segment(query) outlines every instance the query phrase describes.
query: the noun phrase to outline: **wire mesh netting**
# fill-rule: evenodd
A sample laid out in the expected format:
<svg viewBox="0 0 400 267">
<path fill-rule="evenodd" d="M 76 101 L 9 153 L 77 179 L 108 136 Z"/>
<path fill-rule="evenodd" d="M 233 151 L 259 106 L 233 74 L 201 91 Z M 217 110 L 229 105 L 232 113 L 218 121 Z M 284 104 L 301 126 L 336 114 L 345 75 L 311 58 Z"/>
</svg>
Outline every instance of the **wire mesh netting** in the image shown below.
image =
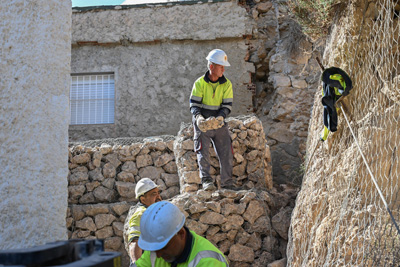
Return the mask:
<svg viewBox="0 0 400 267">
<path fill-rule="evenodd" d="M 383 0 L 370 2 L 366 1 L 358 1 L 347 6 L 340 19 L 334 27 L 324 55 L 326 67 L 336 66 L 346 71 L 352 79 L 354 86 L 349 95 L 342 100 L 342 108 L 338 110 L 338 131 L 330 134 L 325 142 L 320 142 L 320 133 L 323 127 L 322 116 L 321 89 L 315 99 L 307 147 L 306 172 L 303 179 L 302 189 L 297 197 L 296 206 L 293 212 L 287 253 L 289 266 L 400 266 L 400 233 L 397 227 L 400 222 L 400 115 L 400 24 L 399 20 L 400 2 Z"/>
</svg>

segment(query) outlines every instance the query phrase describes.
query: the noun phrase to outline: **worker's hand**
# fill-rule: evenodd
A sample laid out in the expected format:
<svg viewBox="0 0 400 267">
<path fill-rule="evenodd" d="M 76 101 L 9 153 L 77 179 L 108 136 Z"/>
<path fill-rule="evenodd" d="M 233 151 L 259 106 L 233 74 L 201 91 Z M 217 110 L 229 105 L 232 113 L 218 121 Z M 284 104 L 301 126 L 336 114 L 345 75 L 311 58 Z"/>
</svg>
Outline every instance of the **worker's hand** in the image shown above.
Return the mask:
<svg viewBox="0 0 400 267">
<path fill-rule="evenodd" d="M 205 132 L 207 131 L 205 123 L 205 118 L 201 115 L 197 115 L 196 118 L 196 123 L 197 127 L 201 130 L 199 131 Z"/>
<path fill-rule="evenodd" d="M 222 116 L 218 116 L 216 119 L 216 120 L 218 123 L 216 127 L 216 129 L 218 129 L 224 126 L 224 117 Z"/>
</svg>

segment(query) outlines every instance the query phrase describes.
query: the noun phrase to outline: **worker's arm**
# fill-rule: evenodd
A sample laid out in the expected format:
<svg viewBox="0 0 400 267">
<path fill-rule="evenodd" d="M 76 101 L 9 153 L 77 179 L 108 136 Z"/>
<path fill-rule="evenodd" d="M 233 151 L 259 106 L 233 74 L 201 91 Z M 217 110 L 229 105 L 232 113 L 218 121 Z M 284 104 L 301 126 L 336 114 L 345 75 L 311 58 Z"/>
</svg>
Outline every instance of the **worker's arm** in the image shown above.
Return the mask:
<svg viewBox="0 0 400 267">
<path fill-rule="evenodd" d="M 134 262 L 141 257 L 142 253 L 142 249 L 139 247 L 137 243 L 138 239 L 134 239 L 129 245 L 129 255 L 131 259 L 132 262 Z"/>
<path fill-rule="evenodd" d="M 221 107 L 218 112 L 218 116 L 223 116 L 221 117 L 225 118 L 230 114 L 233 104 L 233 94 L 232 85 L 230 81 L 228 80 L 225 88 L 221 105 Z"/>
<path fill-rule="evenodd" d="M 195 117 L 200 114 L 201 114 L 201 110 L 203 97 L 203 89 L 199 80 L 199 78 L 194 84 L 192 90 L 190 98 L 190 110 L 193 116 L 194 117 Z"/>
</svg>

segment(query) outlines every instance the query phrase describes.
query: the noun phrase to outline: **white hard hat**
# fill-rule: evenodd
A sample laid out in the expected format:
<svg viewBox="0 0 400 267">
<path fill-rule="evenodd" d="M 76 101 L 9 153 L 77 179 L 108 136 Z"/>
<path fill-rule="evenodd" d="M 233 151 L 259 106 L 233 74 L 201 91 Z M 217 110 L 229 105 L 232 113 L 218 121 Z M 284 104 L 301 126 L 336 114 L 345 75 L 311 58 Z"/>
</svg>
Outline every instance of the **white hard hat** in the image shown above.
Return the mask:
<svg viewBox="0 0 400 267">
<path fill-rule="evenodd" d="M 207 57 L 206 58 L 207 60 L 212 62 L 213 63 L 225 66 L 230 66 L 229 62 L 228 62 L 226 53 L 222 50 L 218 49 L 213 49 L 215 50 L 210 51 Z"/>
<path fill-rule="evenodd" d="M 183 226 L 185 222 L 185 217 L 178 207 L 171 203 L 166 201 L 160 201 L 149 206 L 143 214 L 140 221 L 140 228 L 141 234 L 139 238 L 138 244 L 141 249 L 149 251 L 156 251 L 165 247 L 171 239 Z"/>
<path fill-rule="evenodd" d="M 147 178 L 142 178 L 137 184 L 135 188 L 135 194 L 137 199 L 144 194 L 149 191 L 157 187 L 158 187 L 151 179 Z"/>
</svg>

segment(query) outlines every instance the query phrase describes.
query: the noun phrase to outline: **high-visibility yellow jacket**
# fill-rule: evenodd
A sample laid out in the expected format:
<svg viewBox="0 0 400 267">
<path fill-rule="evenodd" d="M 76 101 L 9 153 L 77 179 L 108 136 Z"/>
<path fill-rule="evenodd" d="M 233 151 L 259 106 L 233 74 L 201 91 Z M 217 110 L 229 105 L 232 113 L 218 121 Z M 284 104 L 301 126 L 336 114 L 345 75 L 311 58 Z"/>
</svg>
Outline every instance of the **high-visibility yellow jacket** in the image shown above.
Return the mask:
<svg viewBox="0 0 400 267">
<path fill-rule="evenodd" d="M 208 77 L 209 72 L 207 71 L 205 75 L 201 77 L 196 80 L 193 86 L 192 91 L 190 98 L 190 108 L 193 116 L 200 114 L 207 118 L 211 116 L 217 117 L 218 116 L 222 116 L 225 118 L 231 112 L 233 101 L 233 96 L 232 83 L 224 76 L 220 77 L 217 82 L 213 83 Z"/>
<path fill-rule="evenodd" d="M 177 267 L 196 267 L 194 266 L 203 267 L 225 267 L 229 266 L 227 261 L 223 253 L 219 250 L 209 241 L 203 237 L 197 235 L 194 231 L 190 231 L 192 238 L 192 242 L 190 252 L 188 258 L 185 262 L 176 264 Z M 166 262 L 163 258 L 157 258 L 155 252 L 145 251 L 141 257 L 132 265 L 138 267 L 148 267 L 152 266 L 157 267 L 170 267 L 171 263 Z"/>
</svg>

